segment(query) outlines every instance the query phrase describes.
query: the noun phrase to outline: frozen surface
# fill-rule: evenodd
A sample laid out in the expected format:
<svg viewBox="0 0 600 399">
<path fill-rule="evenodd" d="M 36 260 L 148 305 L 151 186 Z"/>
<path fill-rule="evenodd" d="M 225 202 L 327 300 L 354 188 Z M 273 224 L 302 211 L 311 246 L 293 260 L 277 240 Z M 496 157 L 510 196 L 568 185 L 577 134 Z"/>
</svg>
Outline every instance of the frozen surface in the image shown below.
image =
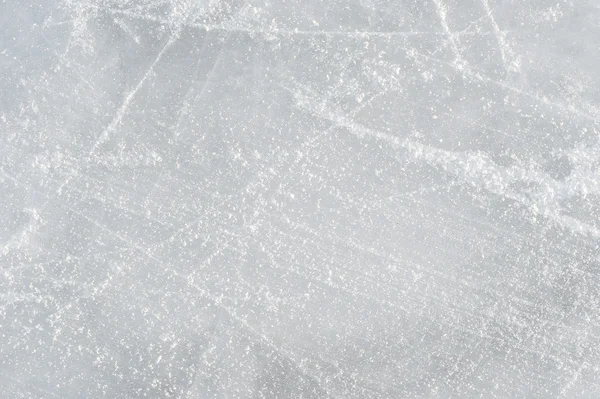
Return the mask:
<svg viewBox="0 0 600 399">
<path fill-rule="evenodd" d="M 600 5 L 597 1 L 437 0 L 165 0 L 5 0 L 0 3 L 0 392 L 4 398 L 239 398 L 600 397 Z"/>
</svg>

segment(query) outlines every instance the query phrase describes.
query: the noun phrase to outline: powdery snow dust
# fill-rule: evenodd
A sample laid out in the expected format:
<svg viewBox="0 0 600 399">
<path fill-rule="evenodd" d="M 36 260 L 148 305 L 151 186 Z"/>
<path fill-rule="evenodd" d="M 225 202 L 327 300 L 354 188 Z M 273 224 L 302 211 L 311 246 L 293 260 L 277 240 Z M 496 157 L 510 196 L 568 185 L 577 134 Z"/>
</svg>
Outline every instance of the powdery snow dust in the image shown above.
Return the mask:
<svg viewBox="0 0 600 399">
<path fill-rule="evenodd" d="M 0 396 L 8 398 L 517 398 L 600 398 L 600 5 L 594 0 L 433 0 L 3 0 L 0 9 Z"/>
</svg>

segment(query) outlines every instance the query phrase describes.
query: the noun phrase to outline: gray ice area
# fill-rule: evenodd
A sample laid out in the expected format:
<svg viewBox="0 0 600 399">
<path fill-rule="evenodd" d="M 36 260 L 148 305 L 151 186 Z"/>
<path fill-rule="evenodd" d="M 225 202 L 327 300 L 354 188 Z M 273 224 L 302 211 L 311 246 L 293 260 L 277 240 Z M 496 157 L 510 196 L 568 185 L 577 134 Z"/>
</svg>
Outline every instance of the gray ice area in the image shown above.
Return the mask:
<svg viewBox="0 0 600 399">
<path fill-rule="evenodd" d="M 0 397 L 9 399 L 182 398 L 600 398 L 600 2 L 587 0 L 6 0 L 0 2 Z"/>
</svg>

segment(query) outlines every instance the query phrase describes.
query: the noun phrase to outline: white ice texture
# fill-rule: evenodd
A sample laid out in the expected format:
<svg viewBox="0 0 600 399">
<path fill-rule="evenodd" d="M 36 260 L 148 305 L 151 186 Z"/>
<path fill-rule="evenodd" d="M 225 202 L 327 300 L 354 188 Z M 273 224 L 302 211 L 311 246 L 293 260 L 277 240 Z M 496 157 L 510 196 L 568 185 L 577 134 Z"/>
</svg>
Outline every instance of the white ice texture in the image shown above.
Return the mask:
<svg viewBox="0 0 600 399">
<path fill-rule="evenodd" d="M 0 398 L 152 398 L 600 398 L 600 2 L 593 0 L 3 0 L 0 4 Z"/>
</svg>

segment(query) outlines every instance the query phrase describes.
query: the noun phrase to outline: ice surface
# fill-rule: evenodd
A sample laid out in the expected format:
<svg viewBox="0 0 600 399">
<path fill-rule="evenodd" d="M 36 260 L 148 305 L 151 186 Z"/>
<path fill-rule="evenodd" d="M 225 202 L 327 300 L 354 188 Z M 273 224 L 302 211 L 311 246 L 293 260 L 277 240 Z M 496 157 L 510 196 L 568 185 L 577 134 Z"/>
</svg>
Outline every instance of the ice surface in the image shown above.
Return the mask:
<svg viewBox="0 0 600 399">
<path fill-rule="evenodd" d="M 592 0 L 403 0 L 244 0 L 4 0 L 0 5 L 0 393 L 3 398 L 295 398 L 600 397 L 600 3 Z"/>
</svg>

